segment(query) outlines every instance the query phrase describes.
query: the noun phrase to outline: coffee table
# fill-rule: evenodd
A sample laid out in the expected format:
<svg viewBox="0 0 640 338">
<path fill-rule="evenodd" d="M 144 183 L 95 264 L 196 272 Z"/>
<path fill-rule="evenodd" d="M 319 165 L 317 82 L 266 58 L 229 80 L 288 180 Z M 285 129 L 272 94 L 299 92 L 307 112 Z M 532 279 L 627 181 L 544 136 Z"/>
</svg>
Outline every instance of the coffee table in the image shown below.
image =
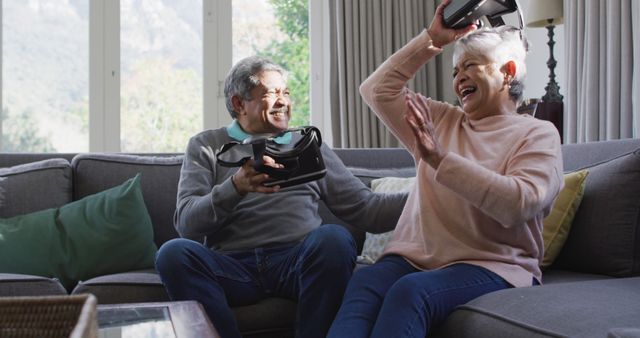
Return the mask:
<svg viewBox="0 0 640 338">
<path fill-rule="evenodd" d="M 219 335 L 209 320 L 201 305 L 195 301 L 180 301 L 175 302 L 141 303 L 105 305 L 98 305 L 97 312 L 99 330 L 98 337 L 103 338 L 198 338 L 210 337 L 219 338 Z"/>
</svg>

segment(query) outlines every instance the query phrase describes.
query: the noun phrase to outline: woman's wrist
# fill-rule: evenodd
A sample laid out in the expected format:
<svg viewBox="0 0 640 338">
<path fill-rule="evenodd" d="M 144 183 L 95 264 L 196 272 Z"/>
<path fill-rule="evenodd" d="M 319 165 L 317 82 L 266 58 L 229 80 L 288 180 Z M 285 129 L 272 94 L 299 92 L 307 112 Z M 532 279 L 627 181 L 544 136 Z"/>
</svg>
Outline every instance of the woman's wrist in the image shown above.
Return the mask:
<svg viewBox="0 0 640 338">
<path fill-rule="evenodd" d="M 437 151 L 439 152 L 435 152 L 427 159 L 427 163 L 435 170 L 436 170 L 438 169 L 440 164 L 444 158 L 447 154 L 448 153 L 441 151 Z"/>
<path fill-rule="evenodd" d="M 430 26 L 428 29 L 427 27 L 427 32 L 430 38 L 431 38 L 432 46 L 439 48 L 442 48 L 442 46 L 438 43 L 434 37 L 435 34 L 432 33 L 432 29 Z"/>
</svg>

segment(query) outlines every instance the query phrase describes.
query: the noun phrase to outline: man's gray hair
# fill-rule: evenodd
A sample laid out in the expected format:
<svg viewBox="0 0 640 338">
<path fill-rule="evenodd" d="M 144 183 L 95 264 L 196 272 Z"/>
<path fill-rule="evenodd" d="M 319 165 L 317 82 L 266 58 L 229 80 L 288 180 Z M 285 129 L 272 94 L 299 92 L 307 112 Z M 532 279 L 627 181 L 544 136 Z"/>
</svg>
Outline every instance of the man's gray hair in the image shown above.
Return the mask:
<svg viewBox="0 0 640 338">
<path fill-rule="evenodd" d="M 510 85 L 509 94 L 513 101 L 518 104 L 522 101 L 526 71 L 525 57 L 529 46 L 526 38 L 521 30 L 511 26 L 501 26 L 493 28 L 485 28 L 474 31 L 457 40 L 454 47 L 453 60 L 454 64 L 457 64 L 461 56 L 465 53 L 480 55 L 484 55 L 501 66 L 512 60 L 516 63 L 516 73 L 514 78 Z"/>
<path fill-rule="evenodd" d="M 225 80 L 224 89 L 225 100 L 226 106 L 232 118 L 236 118 L 238 114 L 234 109 L 232 102 L 232 98 L 236 95 L 245 100 L 252 100 L 251 91 L 260 84 L 258 76 L 262 71 L 277 71 L 284 77 L 286 82 L 287 73 L 283 68 L 270 60 L 259 56 L 251 56 L 241 60 L 234 65 L 229 72 Z"/>
</svg>

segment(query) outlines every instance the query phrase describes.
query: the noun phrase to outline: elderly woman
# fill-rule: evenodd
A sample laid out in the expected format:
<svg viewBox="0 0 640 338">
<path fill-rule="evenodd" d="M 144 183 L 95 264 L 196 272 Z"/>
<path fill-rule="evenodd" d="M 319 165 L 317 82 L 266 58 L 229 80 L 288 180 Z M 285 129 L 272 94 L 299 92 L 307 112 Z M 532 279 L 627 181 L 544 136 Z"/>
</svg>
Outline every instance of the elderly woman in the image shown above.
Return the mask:
<svg viewBox="0 0 640 338">
<path fill-rule="evenodd" d="M 525 67 L 526 44 L 518 29 L 507 27 L 477 30 L 474 25 L 458 30 L 444 28 L 442 15 L 446 0 L 437 8 L 435 17 L 430 26 L 387 60 L 361 85 L 361 93 L 366 101 L 415 158 L 417 179 L 383 257 L 371 266 L 358 270 L 350 282 L 337 317 L 330 330 L 329 337 L 424 337 L 457 306 L 489 292 L 507 288 L 532 286 L 541 282 L 540 260 L 543 256 L 542 223 L 563 184 L 559 134 L 551 123 L 516 113 L 517 104 L 521 100 Z M 424 64 L 442 51 L 442 47 L 455 40 L 453 85 L 462 107 L 425 98 L 404 86 Z"/>
</svg>

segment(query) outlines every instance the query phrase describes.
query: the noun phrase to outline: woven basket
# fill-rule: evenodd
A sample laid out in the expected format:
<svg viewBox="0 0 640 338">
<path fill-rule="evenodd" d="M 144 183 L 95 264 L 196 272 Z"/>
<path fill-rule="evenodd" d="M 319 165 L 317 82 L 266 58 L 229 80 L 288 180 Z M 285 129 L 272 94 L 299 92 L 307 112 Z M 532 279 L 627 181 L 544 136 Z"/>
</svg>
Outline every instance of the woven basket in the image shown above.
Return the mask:
<svg viewBox="0 0 640 338">
<path fill-rule="evenodd" d="M 97 321 L 96 298 L 88 293 L 81 295 L 34 297 L 0 297 L 0 337 L 33 338 L 61 337 L 78 338 L 97 338 Z"/>
</svg>

